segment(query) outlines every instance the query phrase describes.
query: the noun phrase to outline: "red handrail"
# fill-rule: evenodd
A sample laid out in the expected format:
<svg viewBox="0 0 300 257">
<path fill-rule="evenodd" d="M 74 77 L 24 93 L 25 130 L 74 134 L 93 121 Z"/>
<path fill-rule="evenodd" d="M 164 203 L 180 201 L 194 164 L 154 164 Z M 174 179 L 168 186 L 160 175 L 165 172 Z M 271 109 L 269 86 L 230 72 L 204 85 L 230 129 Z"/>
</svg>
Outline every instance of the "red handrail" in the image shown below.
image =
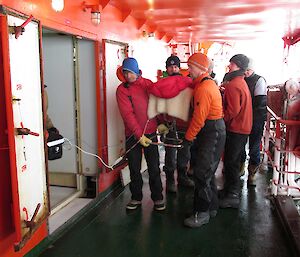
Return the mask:
<svg viewBox="0 0 300 257">
<path fill-rule="evenodd" d="M 299 125 L 300 127 L 300 120 L 285 120 L 275 114 L 275 112 L 273 112 L 271 108 L 267 106 L 267 109 L 270 114 L 278 121 L 283 124 L 291 126 L 295 126 Z"/>
</svg>

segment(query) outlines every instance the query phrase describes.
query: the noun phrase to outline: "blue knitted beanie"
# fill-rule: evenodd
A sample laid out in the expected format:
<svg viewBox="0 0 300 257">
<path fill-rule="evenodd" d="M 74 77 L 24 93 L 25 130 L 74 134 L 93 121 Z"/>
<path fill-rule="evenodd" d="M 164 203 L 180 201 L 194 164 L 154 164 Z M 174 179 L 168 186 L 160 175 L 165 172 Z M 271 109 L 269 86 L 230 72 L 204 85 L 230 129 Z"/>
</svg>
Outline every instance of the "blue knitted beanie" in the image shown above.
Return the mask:
<svg viewBox="0 0 300 257">
<path fill-rule="evenodd" d="M 122 65 L 123 72 L 125 69 L 125 71 L 129 71 L 135 73 L 136 75 L 140 75 L 140 71 L 138 65 L 138 64 L 135 58 L 129 57 L 125 59 L 124 58 Z"/>
</svg>

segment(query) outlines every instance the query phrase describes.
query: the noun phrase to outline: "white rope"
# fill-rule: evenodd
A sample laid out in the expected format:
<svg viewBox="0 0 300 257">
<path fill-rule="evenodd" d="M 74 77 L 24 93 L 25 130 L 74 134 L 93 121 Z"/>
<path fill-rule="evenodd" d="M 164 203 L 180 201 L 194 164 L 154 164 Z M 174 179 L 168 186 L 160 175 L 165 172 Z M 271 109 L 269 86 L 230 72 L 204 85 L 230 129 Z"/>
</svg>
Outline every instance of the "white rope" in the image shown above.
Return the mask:
<svg viewBox="0 0 300 257">
<path fill-rule="evenodd" d="M 95 154 L 88 152 L 84 150 L 78 146 L 72 143 L 68 138 L 64 138 L 65 142 L 66 141 L 72 146 L 78 149 L 84 153 L 91 156 L 95 157 L 107 168 L 113 170 L 113 165 L 111 166 L 105 163 L 103 159 L 99 156 Z"/>
<path fill-rule="evenodd" d="M 132 150 L 139 142 L 139 141 L 132 147 L 121 156 L 115 160 L 114 164 L 112 165 L 106 164 L 104 160 L 99 156 L 93 153 L 88 152 L 84 150 L 78 146 L 72 143 L 68 138 L 64 138 L 65 142 L 66 141 L 72 146 L 78 149 L 84 153 L 91 156 L 95 157 L 107 168 L 113 170 L 115 165 L 119 163 L 125 156 L 128 152 Z M 149 119 L 148 119 L 145 125 L 143 130 L 143 134 L 145 133 L 147 126 L 149 122 Z M 126 140 L 126 141 L 130 139 L 133 135 L 133 134 Z M 108 145 L 107 148 L 109 147 Z"/>
<path fill-rule="evenodd" d="M 107 168 L 111 170 L 113 170 L 115 165 L 119 163 L 128 153 L 129 152 L 140 142 L 138 141 L 129 149 L 121 156 L 115 160 L 114 164 L 112 165 L 107 164 L 101 157 L 96 154 L 88 152 L 84 150 L 80 147 L 72 143 L 68 138 L 64 138 L 65 142 L 66 141 L 72 146 L 83 152 L 85 154 L 95 157 Z M 151 144 L 162 145 L 172 147 L 180 148 L 182 146 L 178 145 L 169 144 L 159 143 L 154 142 Z M 149 122 L 149 120 L 147 120 L 143 132 L 143 136 L 145 132 L 148 124 Z M 126 141 L 133 136 L 132 134 Z M 108 145 L 107 148 L 109 147 Z"/>
</svg>

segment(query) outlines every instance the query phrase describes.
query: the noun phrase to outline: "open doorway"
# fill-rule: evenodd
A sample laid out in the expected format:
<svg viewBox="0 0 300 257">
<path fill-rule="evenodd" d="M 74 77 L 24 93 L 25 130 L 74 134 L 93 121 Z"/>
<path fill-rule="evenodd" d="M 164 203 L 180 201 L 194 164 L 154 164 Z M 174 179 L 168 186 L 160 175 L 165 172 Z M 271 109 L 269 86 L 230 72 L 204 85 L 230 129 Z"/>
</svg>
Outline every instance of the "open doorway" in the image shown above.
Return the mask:
<svg viewBox="0 0 300 257">
<path fill-rule="evenodd" d="M 72 145 L 76 145 L 88 152 L 97 153 L 97 147 L 96 100 L 95 87 L 96 83 L 95 74 L 95 57 L 94 42 L 86 39 L 79 39 L 75 36 L 51 30 L 44 28 L 42 32 L 43 61 L 44 65 L 44 81 L 48 97 L 48 114 L 52 121 L 54 127 L 58 129 L 59 133 L 67 140 L 64 145 L 62 158 L 54 160 L 48 161 L 48 171 L 50 199 L 51 216 L 49 220 L 49 227 L 50 233 L 90 202 L 96 195 L 96 180 L 98 172 L 97 158 L 85 155 Z M 70 217 L 60 217 L 62 213 Z M 73 211 L 66 211 L 66 208 L 71 208 Z"/>
</svg>

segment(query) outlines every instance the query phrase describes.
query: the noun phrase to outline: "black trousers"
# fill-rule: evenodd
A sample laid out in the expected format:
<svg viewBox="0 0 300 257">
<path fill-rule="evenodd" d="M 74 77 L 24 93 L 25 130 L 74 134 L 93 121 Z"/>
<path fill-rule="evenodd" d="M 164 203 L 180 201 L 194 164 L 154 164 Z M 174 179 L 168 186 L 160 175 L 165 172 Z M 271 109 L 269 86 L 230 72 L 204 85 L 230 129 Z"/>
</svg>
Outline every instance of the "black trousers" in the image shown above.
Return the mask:
<svg viewBox="0 0 300 257">
<path fill-rule="evenodd" d="M 143 183 L 141 172 L 141 167 L 142 155 L 144 151 L 144 153 L 147 165 L 149 176 L 149 182 L 151 194 L 151 198 L 153 201 L 162 200 L 163 198 L 162 191 L 163 189 L 160 175 L 158 147 L 155 145 L 151 145 L 148 147 L 144 147 L 138 143 L 127 155 L 131 181 L 129 186 L 132 196 L 132 200 L 136 200 L 141 201 L 143 197 L 142 189 Z M 126 148 L 127 150 L 134 145 L 138 141 L 133 137 L 126 141 Z M 157 137 L 153 138 L 152 137 L 152 141 L 157 142 Z M 154 135 L 145 135 L 149 138 Z"/>
<path fill-rule="evenodd" d="M 164 170 L 166 173 L 167 179 L 171 179 L 175 178 L 173 177 L 175 169 L 177 169 L 178 175 L 179 177 L 185 174 L 186 173 L 189 160 L 189 159 L 184 158 L 189 150 L 188 148 L 182 148 L 178 149 L 171 147 L 165 147 L 165 161 Z M 167 143 L 173 144 L 177 138 L 183 140 L 184 138 L 184 133 L 179 133 L 175 130 L 170 130 L 170 131 L 167 135 L 168 140 L 167 138 L 165 141 Z"/>
<path fill-rule="evenodd" d="M 263 134 L 264 129 L 265 121 L 264 119 L 257 119 L 253 121 L 253 124 L 251 132 L 249 136 L 249 155 L 250 157 L 249 164 L 257 166 L 260 164 L 260 145 Z M 241 162 L 245 162 L 246 160 L 246 153 L 245 149 L 243 150 L 241 158 Z"/>
<path fill-rule="evenodd" d="M 240 180 L 239 176 L 240 170 L 240 163 L 242 152 L 244 151 L 247 140 L 248 135 L 235 133 L 227 131 L 226 135 L 226 139 L 224 157 L 224 178 L 225 176 L 224 192 L 226 193 L 231 192 L 229 193 L 239 194 L 240 190 Z"/>
<path fill-rule="evenodd" d="M 217 189 L 215 184 L 215 180 L 214 176 L 220 160 L 224 147 L 225 143 L 226 133 L 225 125 L 223 119 L 217 120 L 206 120 L 205 125 L 198 134 L 196 139 L 194 143 L 195 144 L 194 148 L 196 152 L 195 158 L 194 175 L 195 186 L 194 197 L 194 212 L 202 212 L 210 210 L 214 210 L 218 209 L 218 202 Z"/>
</svg>

